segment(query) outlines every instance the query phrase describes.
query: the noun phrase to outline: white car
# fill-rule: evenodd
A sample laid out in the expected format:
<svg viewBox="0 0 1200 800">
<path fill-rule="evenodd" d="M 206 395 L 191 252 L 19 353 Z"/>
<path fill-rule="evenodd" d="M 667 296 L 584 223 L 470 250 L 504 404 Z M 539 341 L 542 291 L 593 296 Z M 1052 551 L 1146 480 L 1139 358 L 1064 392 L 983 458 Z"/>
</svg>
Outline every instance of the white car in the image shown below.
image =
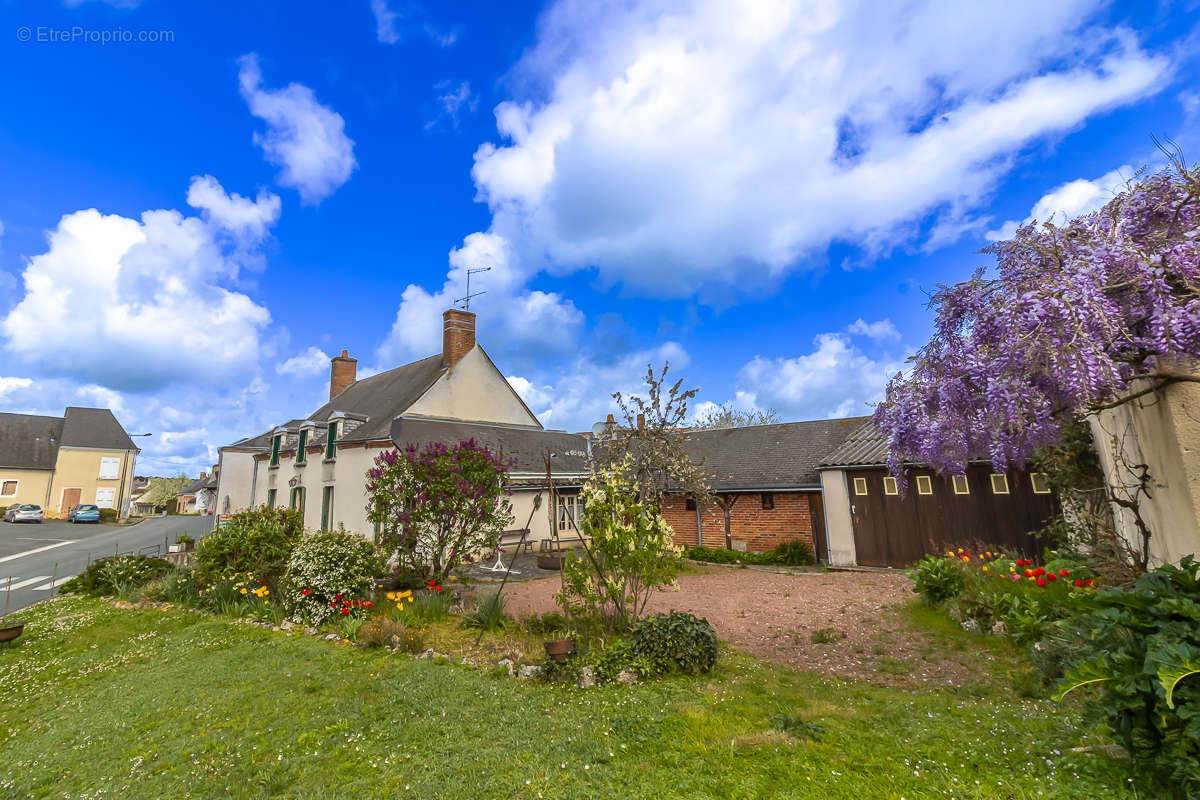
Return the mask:
<svg viewBox="0 0 1200 800">
<path fill-rule="evenodd" d="M 5 514 L 6 521 L 14 523 L 25 522 L 31 522 L 42 523 L 43 519 L 43 511 L 41 507 L 33 504 L 23 504 L 9 509 Z"/>
</svg>

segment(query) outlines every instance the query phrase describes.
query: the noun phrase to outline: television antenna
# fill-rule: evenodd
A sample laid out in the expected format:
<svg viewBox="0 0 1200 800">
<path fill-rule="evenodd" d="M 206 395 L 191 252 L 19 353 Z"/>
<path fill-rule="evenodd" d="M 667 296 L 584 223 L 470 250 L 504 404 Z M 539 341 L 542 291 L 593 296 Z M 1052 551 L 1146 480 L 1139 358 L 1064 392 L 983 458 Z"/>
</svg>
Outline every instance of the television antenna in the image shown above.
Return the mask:
<svg viewBox="0 0 1200 800">
<path fill-rule="evenodd" d="M 471 275 L 489 271 L 492 267 L 481 267 L 479 268 L 468 268 L 466 272 L 466 295 L 454 301 L 457 304 L 461 304 L 461 308 L 465 311 L 469 310 L 470 300 L 474 297 L 486 293 L 486 290 L 472 293 L 470 289 Z"/>
</svg>

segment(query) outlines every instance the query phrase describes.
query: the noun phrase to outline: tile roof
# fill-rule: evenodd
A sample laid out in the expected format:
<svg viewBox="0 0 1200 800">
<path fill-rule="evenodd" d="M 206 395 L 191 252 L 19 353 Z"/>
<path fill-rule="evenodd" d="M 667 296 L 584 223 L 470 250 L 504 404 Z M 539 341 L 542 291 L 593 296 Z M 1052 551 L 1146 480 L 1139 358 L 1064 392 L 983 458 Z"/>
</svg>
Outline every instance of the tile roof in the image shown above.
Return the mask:
<svg viewBox="0 0 1200 800">
<path fill-rule="evenodd" d="M 513 474 L 544 474 L 546 450 L 552 453 L 551 469 L 554 475 L 587 473 L 587 438 L 579 434 L 572 434 L 560 431 L 501 425 L 400 417 L 391 422 L 391 439 L 401 450 L 411 442 L 420 447 L 432 442 L 455 444 L 472 438 L 507 458 L 515 458 L 517 463 L 512 469 Z"/>
<path fill-rule="evenodd" d="M 53 470 L 56 465 L 58 448 L 62 437 L 64 418 L 10 413 L 0 413 L 0 467 Z"/>
<path fill-rule="evenodd" d="M 67 407 L 63 423 L 61 445 L 69 447 L 82 447 L 118 450 L 133 450 L 138 448 L 109 409 L 74 407 Z"/>
<path fill-rule="evenodd" d="M 715 491 L 820 487 L 817 466 L 823 456 L 843 443 L 850 434 L 861 426 L 864 417 L 842 419 L 821 420 L 688 432 L 683 444 L 693 458 L 704 461 L 704 468 L 712 475 L 711 486 Z"/>
<path fill-rule="evenodd" d="M 888 450 L 885 436 L 874 424 L 870 418 L 857 429 L 839 446 L 828 453 L 820 460 L 819 467 L 824 468 L 843 466 L 855 466 L 878 465 L 886 463 Z"/>
</svg>

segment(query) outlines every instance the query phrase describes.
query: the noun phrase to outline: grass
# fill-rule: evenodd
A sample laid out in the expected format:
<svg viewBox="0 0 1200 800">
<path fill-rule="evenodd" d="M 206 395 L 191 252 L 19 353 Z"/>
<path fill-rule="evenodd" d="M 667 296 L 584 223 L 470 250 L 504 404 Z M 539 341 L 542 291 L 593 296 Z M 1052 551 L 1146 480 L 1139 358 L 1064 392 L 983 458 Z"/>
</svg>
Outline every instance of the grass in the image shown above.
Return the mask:
<svg viewBox="0 0 1200 800">
<path fill-rule="evenodd" d="M 705 680 L 674 679 L 630 687 L 614 686 L 584 691 L 492 676 L 491 662 L 477 670 L 250 627 L 175 609 L 119 610 L 98 600 L 65 596 L 27 609 L 27 629 L 18 646 L 0 649 L 0 750 L 5 754 L 0 796 L 259 797 L 750 798 L 971 798 L 1124 797 L 1124 765 L 1099 754 L 1071 752 L 1073 748 L 1098 742 L 1077 729 L 1075 712 L 1041 700 L 980 698 L 951 688 L 908 691 L 802 673 L 725 651 L 716 673 Z"/>
</svg>

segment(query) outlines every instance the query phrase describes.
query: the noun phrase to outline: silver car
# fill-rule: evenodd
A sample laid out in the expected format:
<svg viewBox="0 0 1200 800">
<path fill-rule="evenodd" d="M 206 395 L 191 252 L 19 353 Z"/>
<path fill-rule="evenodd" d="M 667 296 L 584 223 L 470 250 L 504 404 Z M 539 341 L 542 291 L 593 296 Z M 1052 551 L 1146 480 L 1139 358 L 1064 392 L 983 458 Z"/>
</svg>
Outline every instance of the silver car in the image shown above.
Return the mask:
<svg viewBox="0 0 1200 800">
<path fill-rule="evenodd" d="M 5 514 L 6 521 L 14 523 L 25 522 L 31 522 L 42 523 L 43 519 L 43 511 L 41 507 L 33 504 L 23 504 L 14 508 L 10 508 Z"/>
</svg>

